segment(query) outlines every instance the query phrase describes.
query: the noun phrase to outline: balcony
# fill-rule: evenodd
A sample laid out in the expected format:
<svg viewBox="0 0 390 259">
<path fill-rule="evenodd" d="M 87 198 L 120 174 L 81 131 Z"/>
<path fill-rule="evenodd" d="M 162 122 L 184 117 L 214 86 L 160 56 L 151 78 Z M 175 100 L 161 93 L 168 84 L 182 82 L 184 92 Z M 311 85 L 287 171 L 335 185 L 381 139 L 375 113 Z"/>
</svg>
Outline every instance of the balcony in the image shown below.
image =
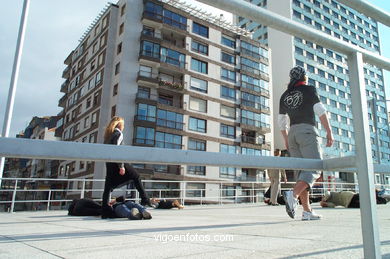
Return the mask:
<svg viewBox="0 0 390 259">
<path fill-rule="evenodd" d="M 250 83 L 245 81 L 241 81 L 241 87 L 244 88 L 254 91 L 263 95 L 263 96 L 270 97 L 269 90 L 268 90 L 257 85 L 253 84 Z"/>
<path fill-rule="evenodd" d="M 259 60 L 264 59 L 262 60 L 268 61 L 268 58 L 263 56 L 260 54 L 256 52 L 254 52 L 248 49 L 241 47 L 240 49 L 240 53 L 243 55 L 254 58 L 254 59 Z"/>
<path fill-rule="evenodd" d="M 65 93 L 69 92 L 68 91 L 69 79 L 66 80 L 66 81 L 62 83 L 61 87 L 60 92 Z"/>
<path fill-rule="evenodd" d="M 266 123 L 260 121 L 247 118 L 241 118 L 241 122 L 240 125 L 243 128 L 258 131 L 264 133 L 269 133 L 270 131 L 270 124 Z"/>
<path fill-rule="evenodd" d="M 175 143 L 168 142 L 164 141 L 156 141 L 156 147 L 162 148 L 175 149 L 182 149 L 183 147 L 183 145 Z"/>
<path fill-rule="evenodd" d="M 265 142 L 263 137 L 254 137 L 243 134 L 241 136 L 240 134 L 241 142 L 242 143 L 244 143 L 259 146 L 264 149 L 268 149 L 269 151 L 271 143 L 269 142 Z"/>
<path fill-rule="evenodd" d="M 67 79 L 69 79 L 70 75 L 70 68 L 68 65 L 64 70 L 62 74 L 62 78 Z"/>
<path fill-rule="evenodd" d="M 185 124 L 181 122 L 174 121 L 160 118 L 158 118 L 157 121 L 157 126 L 168 128 L 179 130 L 183 130 Z"/>
<path fill-rule="evenodd" d="M 155 140 L 153 139 L 138 138 L 134 138 L 133 141 L 133 145 L 138 146 L 153 146 L 154 148 L 155 144 Z"/>
<path fill-rule="evenodd" d="M 251 107 L 256 109 L 262 112 L 263 113 L 270 113 L 270 108 L 267 106 L 260 103 L 244 99 L 241 98 L 241 105 L 244 106 Z"/>
<path fill-rule="evenodd" d="M 245 65 L 246 64 L 241 64 L 241 70 L 244 71 L 245 71 L 257 76 L 262 76 L 266 75 L 266 74 L 258 69 Z"/>
<path fill-rule="evenodd" d="M 160 54 L 159 52 L 155 52 L 148 50 L 141 50 L 139 57 L 139 59 L 143 59 L 159 63 L 160 61 Z"/>
<path fill-rule="evenodd" d="M 184 84 L 182 80 L 180 80 L 174 79 L 173 81 L 169 81 L 161 80 L 160 78 L 159 85 L 160 87 L 166 88 L 171 90 L 182 91 L 184 90 Z"/>
<path fill-rule="evenodd" d="M 58 105 L 60 107 L 65 108 L 66 104 L 67 95 L 65 94 L 64 96 L 60 98 Z"/>
<path fill-rule="evenodd" d="M 185 65 L 186 65 L 185 61 L 182 61 L 176 58 L 164 55 L 162 55 L 160 61 L 161 59 L 161 62 L 169 65 L 177 67 L 183 69 L 185 69 Z"/>
<path fill-rule="evenodd" d="M 137 77 L 137 82 L 142 81 L 154 84 L 158 84 L 159 82 L 159 76 L 158 74 L 147 71 L 139 71 Z"/>
</svg>

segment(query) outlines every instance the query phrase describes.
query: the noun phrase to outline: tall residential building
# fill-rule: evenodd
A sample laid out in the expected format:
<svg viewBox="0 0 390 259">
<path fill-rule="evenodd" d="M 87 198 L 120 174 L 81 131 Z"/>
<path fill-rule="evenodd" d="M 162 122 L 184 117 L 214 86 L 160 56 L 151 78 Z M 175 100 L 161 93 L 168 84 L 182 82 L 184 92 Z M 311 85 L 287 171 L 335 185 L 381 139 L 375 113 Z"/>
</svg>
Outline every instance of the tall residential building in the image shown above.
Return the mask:
<svg viewBox="0 0 390 259">
<path fill-rule="evenodd" d="M 104 128 L 114 114 L 125 118 L 124 144 L 128 145 L 214 152 L 221 152 L 263 156 L 269 156 L 273 143 L 272 124 L 270 120 L 272 112 L 269 66 L 269 52 L 267 47 L 251 39 L 249 32 L 226 23 L 219 17 L 214 17 L 199 9 L 177 1 L 137 0 L 121 0 L 116 4 L 111 4 L 102 12 L 81 39 L 79 44 L 65 60 L 66 68 L 62 74 L 66 80 L 60 90 L 65 94 L 58 103 L 64 109 L 63 140 L 96 143 L 103 143 Z M 263 180 L 264 172 L 256 169 L 202 166 L 135 164 L 144 179 L 165 180 Z M 103 163 L 66 161 L 60 165 L 60 174 L 72 178 L 105 179 L 105 168 Z M 161 195 L 193 197 L 200 196 L 217 198 L 220 194 L 212 185 L 194 183 L 183 185 L 168 183 L 150 183 L 145 188 L 168 189 L 187 188 L 187 193 L 163 192 Z M 222 195 L 249 194 L 249 188 L 229 184 Z M 76 189 L 81 186 L 69 186 Z"/>
<path fill-rule="evenodd" d="M 272 48 L 272 73 L 277 76 L 273 77 L 273 90 L 274 114 L 278 113 L 278 105 L 280 96 L 286 88 L 289 80 L 288 75 L 291 68 L 296 65 L 305 67 L 308 73 L 309 84 L 316 86 L 321 100 L 327 107 L 335 142 L 332 148 L 323 148 L 325 158 L 355 154 L 355 147 L 354 132 L 352 123 L 350 86 L 348 74 L 347 60 L 346 56 L 309 41 L 280 32 L 249 20 L 244 17 L 235 17 L 238 26 L 252 31 L 254 39 Z M 377 22 L 349 7 L 332 0 L 281 0 L 277 1 L 251 0 L 249 2 L 328 34 L 335 39 L 353 44 L 374 52 L 380 53 L 379 39 Z M 385 99 L 386 99 L 382 69 L 366 64 L 364 68 L 364 75 L 368 99 L 376 98 L 378 104 L 374 108 L 374 115 L 369 108 L 369 115 L 372 149 L 374 161 L 378 161 L 378 156 L 381 163 L 390 163 L 390 146 L 389 127 Z M 275 147 L 283 148 L 282 136 L 276 126 L 275 131 Z M 380 154 L 378 154 L 374 127 L 373 116 L 377 116 Z M 326 142 L 326 133 L 322 129 L 321 136 L 323 147 Z M 351 175 L 340 173 L 339 177 L 348 181 Z M 276 122 L 276 115 L 273 120 Z"/>
</svg>

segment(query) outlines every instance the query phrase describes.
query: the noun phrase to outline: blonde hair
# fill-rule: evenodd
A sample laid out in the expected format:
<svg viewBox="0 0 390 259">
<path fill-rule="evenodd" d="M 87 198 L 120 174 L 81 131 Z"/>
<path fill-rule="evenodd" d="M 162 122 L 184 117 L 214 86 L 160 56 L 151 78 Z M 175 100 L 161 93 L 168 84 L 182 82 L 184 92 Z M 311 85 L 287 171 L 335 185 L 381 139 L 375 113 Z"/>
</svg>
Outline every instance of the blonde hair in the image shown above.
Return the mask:
<svg viewBox="0 0 390 259">
<path fill-rule="evenodd" d="M 114 131 L 114 129 L 118 127 L 118 125 L 122 123 L 123 126 L 124 124 L 124 119 L 122 117 L 114 116 L 111 120 L 107 126 L 105 130 L 104 137 L 104 143 L 109 143 L 111 136 Z"/>
</svg>

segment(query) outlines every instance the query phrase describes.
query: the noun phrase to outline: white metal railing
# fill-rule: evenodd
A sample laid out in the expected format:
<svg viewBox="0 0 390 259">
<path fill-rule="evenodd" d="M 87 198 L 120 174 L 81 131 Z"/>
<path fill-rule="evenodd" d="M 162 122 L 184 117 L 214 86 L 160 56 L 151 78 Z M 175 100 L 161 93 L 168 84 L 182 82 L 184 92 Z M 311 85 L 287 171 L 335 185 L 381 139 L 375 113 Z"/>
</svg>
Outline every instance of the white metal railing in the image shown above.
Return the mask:
<svg viewBox="0 0 390 259">
<path fill-rule="evenodd" d="M 102 182 L 105 180 L 79 179 L 63 179 L 41 178 L 3 178 L 2 181 L 8 183 L 8 188 L 0 189 L 0 211 L 13 212 L 17 210 L 40 210 L 45 209 L 48 211 L 53 207 L 52 204 L 57 204 L 53 209 L 66 209 L 67 205 L 75 198 L 84 198 L 89 193 L 95 193 L 94 197 L 87 197 L 97 201 L 101 201 L 103 189 L 99 188 L 92 189 L 86 188 L 86 182 Z M 153 183 L 174 183 L 185 188 L 169 188 L 165 189 L 147 188 L 145 190 L 150 197 L 161 199 L 179 199 L 184 206 L 187 202 L 201 205 L 210 204 L 253 203 L 257 203 L 262 202 L 264 193 L 270 184 L 269 182 L 239 181 L 178 181 L 156 180 L 143 180 L 144 184 Z M 358 191 L 358 186 L 356 183 L 334 182 L 328 182 L 316 182 L 314 187 L 311 191 L 311 197 L 319 197 L 323 196 L 325 191 L 338 191 L 347 190 Z M 43 189 L 38 186 L 28 188 L 18 185 L 22 183 L 38 182 L 61 183 L 65 183 L 67 187 L 70 182 L 81 182 L 81 188 L 51 188 Z M 140 200 L 135 189 L 122 188 L 113 192 L 116 193 L 125 193 L 135 200 Z M 185 187 L 190 183 L 212 184 L 210 188 L 194 189 Z M 229 189 L 225 185 L 245 185 L 240 194 L 238 189 Z M 19 209 L 15 208 L 15 204 L 29 204 L 31 208 Z M 200 195 L 191 196 L 187 196 L 190 191 L 196 192 Z M 390 186 L 377 185 L 377 187 L 390 189 Z M 223 195 L 223 193 L 228 191 L 233 192 L 233 195 Z M 208 195 L 208 192 L 216 193 L 219 195 Z M 19 196 L 18 194 L 25 194 L 24 199 Z M 27 193 L 34 197 L 27 198 Z M 293 182 L 288 182 L 287 185 L 293 185 Z M 290 188 L 282 188 L 281 191 L 287 190 Z M 242 191 L 250 193 L 242 195 Z M 62 194 L 59 197 L 56 193 Z M 177 193 L 177 195 L 172 195 L 172 193 Z M 65 205 L 57 205 L 60 203 Z"/>
</svg>

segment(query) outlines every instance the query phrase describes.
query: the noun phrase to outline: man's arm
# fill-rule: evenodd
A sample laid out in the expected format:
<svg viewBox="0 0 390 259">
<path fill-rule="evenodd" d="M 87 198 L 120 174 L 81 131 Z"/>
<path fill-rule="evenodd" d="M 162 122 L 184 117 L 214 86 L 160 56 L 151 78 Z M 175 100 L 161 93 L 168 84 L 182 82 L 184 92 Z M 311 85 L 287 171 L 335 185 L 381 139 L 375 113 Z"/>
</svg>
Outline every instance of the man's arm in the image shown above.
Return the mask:
<svg viewBox="0 0 390 259">
<path fill-rule="evenodd" d="M 331 147 L 334 141 L 333 135 L 330 127 L 328 118 L 326 112 L 319 117 L 321 123 L 325 129 L 327 133 L 327 141 L 326 145 L 327 147 Z"/>
</svg>

